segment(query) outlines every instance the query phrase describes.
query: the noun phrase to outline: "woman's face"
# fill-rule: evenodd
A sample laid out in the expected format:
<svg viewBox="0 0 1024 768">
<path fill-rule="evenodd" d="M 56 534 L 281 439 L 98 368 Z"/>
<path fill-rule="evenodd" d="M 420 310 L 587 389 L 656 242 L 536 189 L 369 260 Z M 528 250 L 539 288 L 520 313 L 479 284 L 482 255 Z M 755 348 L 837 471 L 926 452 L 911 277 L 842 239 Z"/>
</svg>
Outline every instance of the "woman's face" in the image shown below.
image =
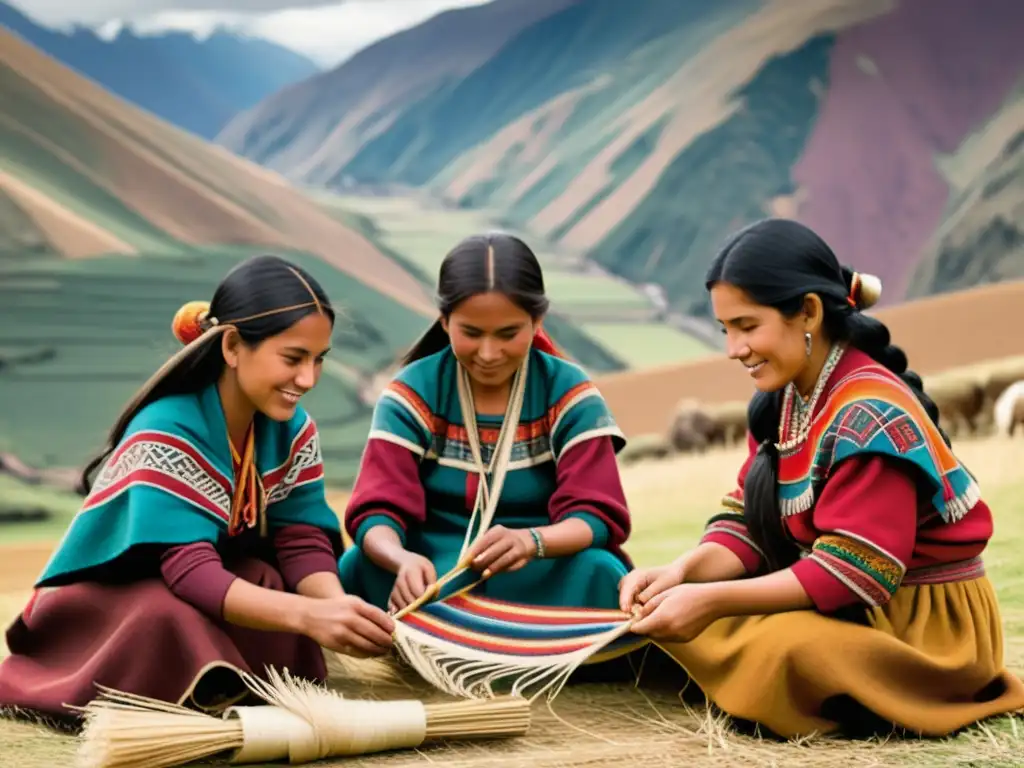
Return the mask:
<svg viewBox="0 0 1024 768">
<path fill-rule="evenodd" d="M 806 316 L 802 313 L 788 319 L 774 308 L 755 303 L 745 291 L 726 283 L 717 283 L 710 291 L 712 305 L 715 317 L 721 324 L 727 340 L 727 355 L 744 365 L 758 390 L 766 392 L 777 391 L 798 378 L 808 363 L 806 351 Z"/>
<path fill-rule="evenodd" d="M 293 416 L 300 398 L 315 387 L 320 377 L 323 359 L 329 349 L 333 328 L 327 316 L 315 313 L 308 315 L 283 332 L 267 339 L 254 347 L 248 347 L 236 333 L 225 341 L 225 358 L 234 370 L 240 390 L 256 410 L 276 421 L 287 421 Z"/>
<path fill-rule="evenodd" d="M 489 292 L 474 296 L 460 303 L 442 323 L 449 336 L 454 354 L 476 383 L 486 387 L 502 386 L 511 379 L 530 350 L 533 337 L 540 324 L 503 294 L 498 292 Z"/>
</svg>

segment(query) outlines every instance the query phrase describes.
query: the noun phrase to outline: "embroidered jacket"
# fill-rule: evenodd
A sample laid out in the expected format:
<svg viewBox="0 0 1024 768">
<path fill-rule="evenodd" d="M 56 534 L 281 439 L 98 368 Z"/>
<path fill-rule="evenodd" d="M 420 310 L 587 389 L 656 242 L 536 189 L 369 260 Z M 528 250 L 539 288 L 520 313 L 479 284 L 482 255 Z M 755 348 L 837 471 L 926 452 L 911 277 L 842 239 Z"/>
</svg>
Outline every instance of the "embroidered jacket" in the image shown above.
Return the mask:
<svg viewBox="0 0 1024 768">
<path fill-rule="evenodd" d="M 630 531 L 630 520 L 614 455 L 626 442 L 597 387 L 577 364 L 533 348 L 530 359 L 523 406 L 494 523 L 514 527 L 537 524 L 538 511 L 551 522 L 574 516 L 588 522 L 594 534 L 593 546 L 606 547 L 628 562 L 621 548 Z M 478 483 L 456 390 L 457 361 L 449 348 L 404 367 L 385 389 L 377 403 L 367 444 L 345 518 L 346 528 L 358 546 L 369 527 L 387 523 L 404 539 L 409 527 L 428 523 L 455 531 L 468 526 Z M 490 462 L 501 428 L 502 416 L 477 415 L 483 463 Z"/>
<path fill-rule="evenodd" d="M 896 376 L 857 349 L 848 349 L 831 375 L 812 417 L 811 433 L 802 445 L 779 457 L 779 502 L 785 528 L 801 549 L 803 557 L 792 568 L 818 609 L 826 613 L 857 602 L 873 606 L 884 605 L 901 585 L 968 579 L 984 573 L 980 556 L 992 532 L 992 516 L 973 477 L 948 448 L 911 390 Z M 748 434 L 749 455 L 739 471 L 737 488 L 723 498 L 723 512 L 711 519 L 701 540 L 725 545 L 738 556 L 749 574 L 760 571 L 763 559 L 743 520 L 743 488 L 757 446 Z"/>
</svg>

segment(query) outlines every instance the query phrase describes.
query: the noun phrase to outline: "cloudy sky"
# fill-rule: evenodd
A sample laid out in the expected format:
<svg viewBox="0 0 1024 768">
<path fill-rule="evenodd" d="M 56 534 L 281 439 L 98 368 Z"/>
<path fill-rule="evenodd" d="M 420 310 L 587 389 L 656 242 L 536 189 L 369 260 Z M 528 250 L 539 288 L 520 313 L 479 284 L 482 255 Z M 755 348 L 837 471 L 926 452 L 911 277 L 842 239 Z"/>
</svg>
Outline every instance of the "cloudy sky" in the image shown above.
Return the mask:
<svg viewBox="0 0 1024 768">
<path fill-rule="evenodd" d="M 119 22 L 129 22 L 139 33 L 164 29 L 185 29 L 204 35 L 219 24 L 277 42 L 307 55 L 325 66 L 333 66 L 373 41 L 417 24 L 445 9 L 483 4 L 486 0 L 24 0 L 5 0 L 43 25 L 61 27 L 76 23 L 91 26 L 108 32 L 116 30 Z"/>
</svg>

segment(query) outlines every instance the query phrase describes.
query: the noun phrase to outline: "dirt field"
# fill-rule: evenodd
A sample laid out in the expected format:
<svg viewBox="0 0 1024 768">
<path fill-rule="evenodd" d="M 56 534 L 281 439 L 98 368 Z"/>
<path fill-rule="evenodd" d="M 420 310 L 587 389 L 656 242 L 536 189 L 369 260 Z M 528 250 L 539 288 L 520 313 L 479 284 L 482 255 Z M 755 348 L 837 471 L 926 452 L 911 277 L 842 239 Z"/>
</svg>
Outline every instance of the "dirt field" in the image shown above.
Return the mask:
<svg viewBox="0 0 1024 768">
<path fill-rule="evenodd" d="M 624 764 L 707 766 L 822 766 L 826 768 L 853 768 L 857 766 L 1018 766 L 1024 746 L 1024 720 L 1003 718 L 950 740 L 929 741 L 851 742 L 815 739 L 787 745 L 731 734 L 726 720 L 682 707 L 675 692 L 646 687 L 583 685 L 566 689 L 554 703 L 552 711 L 537 703 L 531 732 L 524 738 L 489 744 L 448 744 L 366 758 L 326 761 L 321 765 L 408 767 L 440 763 L 451 768 L 482 768 L 486 765 L 513 766 L 614 768 Z M 721 493 L 731 487 L 743 453 L 733 450 L 631 466 L 623 472 L 635 522 L 629 550 L 640 565 L 662 563 L 692 544 Z M 1007 663 L 1019 674 L 1024 672 L 1024 563 L 1018 553 L 1024 539 L 1024 439 L 959 442 L 957 452 L 976 473 L 997 517 L 996 535 L 985 557 L 990 574 L 997 586 L 1004 613 Z M 0 739 L 12 764 L 29 768 L 67 764 L 75 749 L 75 739 L 25 724 L 0 721 Z M 0 549 L 0 605 L 4 625 L 22 607 L 44 547 L 31 552 Z M 408 698 L 413 693 L 403 688 L 368 689 L 365 685 L 335 679 L 334 683 L 352 697 Z M 340 509 L 344 494 L 332 500 Z M 430 694 L 417 686 L 416 695 Z"/>
<path fill-rule="evenodd" d="M 889 327 L 893 341 L 907 353 L 912 369 L 923 376 L 988 360 L 1024 354 L 1024 334 L 1004 332 L 1008 318 L 1013 317 L 1024 300 L 1024 280 L 978 288 L 908 303 L 873 313 Z M 641 371 L 602 376 L 596 380 L 623 430 L 629 435 L 660 433 L 666 429 L 675 406 L 682 398 L 694 398 L 711 403 L 750 399 L 754 389 L 742 366 L 719 353 L 702 360 Z"/>
</svg>

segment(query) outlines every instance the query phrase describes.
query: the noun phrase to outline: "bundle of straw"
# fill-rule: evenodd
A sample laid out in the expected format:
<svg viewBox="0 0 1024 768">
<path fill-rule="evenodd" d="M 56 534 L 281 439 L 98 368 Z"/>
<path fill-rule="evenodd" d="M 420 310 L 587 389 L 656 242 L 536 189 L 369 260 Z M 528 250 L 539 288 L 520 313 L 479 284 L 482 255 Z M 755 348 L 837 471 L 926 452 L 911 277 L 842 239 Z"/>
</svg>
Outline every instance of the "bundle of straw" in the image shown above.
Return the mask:
<svg viewBox="0 0 1024 768">
<path fill-rule="evenodd" d="M 491 738 L 524 735 L 530 724 L 529 702 L 516 696 L 484 701 L 462 701 L 427 704 L 417 700 L 397 701 L 350 700 L 331 690 L 268 670 L 269 683 L 245 674 L 244 681 L 267 705 L 231 707 L 219 718 L 165 702 L 102 688 L 100 696 L 84 708 L 85 722 L 79 754 L 81 768 L 171 768 L 225 753 L 229 764 L 247 764 L 286 760 L 294 765 L 329 757 L 356 755 L 417 746 L 427 741 L 449 738 Z"/>
</svg>

